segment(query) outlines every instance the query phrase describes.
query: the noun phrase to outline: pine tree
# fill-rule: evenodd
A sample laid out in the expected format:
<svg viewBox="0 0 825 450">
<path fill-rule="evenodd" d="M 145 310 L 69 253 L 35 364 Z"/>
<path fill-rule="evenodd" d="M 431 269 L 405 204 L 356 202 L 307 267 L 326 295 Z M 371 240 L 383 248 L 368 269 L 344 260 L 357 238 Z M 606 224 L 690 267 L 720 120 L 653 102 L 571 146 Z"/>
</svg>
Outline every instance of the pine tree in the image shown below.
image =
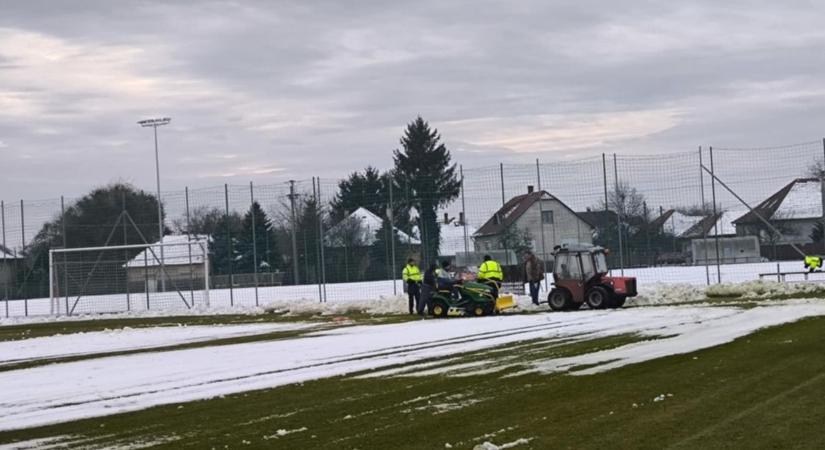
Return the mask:
<svg viewBox="0 0 825 450">
<path fill-rule="evenodd" d="M 237 270 L 242 273 L 252 273 L 256 271 L 256 266 L 258 272 L 265 272 L 276 271 L 279 267 L 280 258 L 278 254 L 276 237 L 272 230 L 271 221 L 258 202 L 254 202 L 248 212 L 244 215 L 241 226 L 241 233 L 238 240 L 237 249 L 239 255 Z M 254 241 L 253 238 L 253 227 L 254 229 Z"/>
<path fill-rule="evenodd" d="M 456 175 L 456 165 L 452 163 L 449 151 L 440 141 L 441 137 L 436 129 L 431 129 L 428 123 L 419 116 L 406 127 L 404 135 L 400 140 L 401 148 L 394 151 L 395 171 L 394 178 L 398 192 L 405 192 L 404 199 L 409 198 L 409 206 L 415 206 L 419 212 L 419 229 L 424 230 L 422 242 L 425 260 L 433 261 L 437 258 L 440 241 L 440 229 L 437 218 L 437 207 L 445 205 L 457 198 L 460 193 L 460 181 Z"/>
<path fill-rule="evenodd" d="M 239 254 L 238 247 L 239 239 L 242 234 L 242 220 L 238 213 L 233 212 L 228 215 L 224 214 L 218 219 L 209 244 L 210 262 L 214 273 L 221 275 L 232 273 L 236 274 L 240 272 L 237 266 L 237 262 Z"/>
<path fill-rule="evenodd" d="M 392 171 L 381 174 L 377 169 L 369 166 L 362 172 L 354 172 L 347 178 L 338 182 L 338 192 L 330 204 L 331 210 L 331 217 L 334 223 L 339 223 L 361 206 L 380 217 L 386 216 L 388 207 L 390 203 L 390 188 L 395 189 L 395 198 L 393 202 L 393 220 L 395 227 L 408 233 L 412 230 L 409 218 L 410 206 L 405 203 L 401 192 L 392 184 L 395 177 Z"/>
</svg>

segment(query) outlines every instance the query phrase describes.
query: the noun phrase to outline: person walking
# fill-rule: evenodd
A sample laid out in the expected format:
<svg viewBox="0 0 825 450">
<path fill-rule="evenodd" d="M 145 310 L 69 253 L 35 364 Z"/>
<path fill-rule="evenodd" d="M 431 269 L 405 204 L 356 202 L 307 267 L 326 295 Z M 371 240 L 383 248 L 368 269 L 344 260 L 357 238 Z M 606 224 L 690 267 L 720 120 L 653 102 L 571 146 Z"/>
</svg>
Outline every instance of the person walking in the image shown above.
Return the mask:
<svg viewBox="0 0 825 450">
<path fill-rule="evenodd" d="M 416 312 L 420 315 L 425 315 L 425 307 L 427 311 L 429 311 L 432 295 L 436 292 L 437 286 L 436 278 L 437 264 L 431 263 L 426 270 L 423 277 L 423 282 L 421 288 L 421 299 Z"/>
<path fill-rule="evenodd" d="M 409 258 L 402 272 L 402 280 L 406 283 L 409 302 L 409 313 L 414 314 L 417 308 L 417 306 L 421 301 L 421 296 L 420 285 L 423 278 L 420 269 L 415 263 L 414 258 Z"/>
<path fill-rule="evenodd" d="M 533 305 L 539 305 L 539 293 L 541 282 L 544 278 L 544 264 L 532 251 L 526 251 L 524 258 L 524 264 L 525 280 L 529 285 L 529 290 Z"/>
<path fill-rule="evenodd" d="M 493 299 L 497 299 L 500 287 L 503 280 L 503 272 L 499 263 L 492 259 L 490 255 L 484 255 L 484 262 L 479 266 L 478 275 L 478 282 L 486 284 L 492 288 Z"/>
</svg>

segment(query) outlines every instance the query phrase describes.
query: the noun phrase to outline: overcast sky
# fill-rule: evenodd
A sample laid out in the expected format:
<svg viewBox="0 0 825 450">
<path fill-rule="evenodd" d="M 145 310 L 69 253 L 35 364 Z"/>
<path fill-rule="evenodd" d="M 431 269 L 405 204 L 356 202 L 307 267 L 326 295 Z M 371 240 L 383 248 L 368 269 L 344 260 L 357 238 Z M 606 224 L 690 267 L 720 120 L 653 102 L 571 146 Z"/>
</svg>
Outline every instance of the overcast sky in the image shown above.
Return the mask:
<svg viewBox="0 0 825 450">
<path fill-rule="evenodd" d="M 254 181 L 266 184 L 290 178 L 337 177 L 370 164 L 387 169 L 405 124 L 419 114 L 439 129 L 457 161 L 469 167 L 520 161 L 574 159 L 603 152 L 646 154 L 695 150 L 698 145 L 761 146 L 817 140 L 825 133 L 825 1 L 724 1 L 661 2 L 613 0 L 564 2 L 548 0 L 493 2 L 475 0 L 403 2 L 371 1 L 75 1 L 0 0 L 0 198 L 8 200 L 76 196 L 108 181 L 123 180 L 154 189 L 154 163 L 151 131 L 138 127 L 136 120 L 156 116 L 172 116 L 172 124 L 159 130 L 163 190 Z"/>
</svg>

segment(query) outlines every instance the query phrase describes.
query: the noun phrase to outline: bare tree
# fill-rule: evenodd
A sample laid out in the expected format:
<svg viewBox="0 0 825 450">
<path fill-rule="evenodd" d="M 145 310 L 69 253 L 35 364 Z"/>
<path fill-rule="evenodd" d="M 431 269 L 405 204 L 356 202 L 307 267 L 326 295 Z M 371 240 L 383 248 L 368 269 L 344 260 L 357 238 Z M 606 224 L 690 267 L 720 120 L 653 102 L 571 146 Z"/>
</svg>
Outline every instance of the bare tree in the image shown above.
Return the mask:
<svg viewBox="0 0 825 450">
<path fill-rule="evenodd" d="M 615 188 L 608 193 L 608 201 L 606 209 L 603 199 L 597 207 L 602 210 L 608 209 L 619 214 L 624 218 L 646 218 L 645 197 L 635 188 L 621 181 Z"/>
</svg>

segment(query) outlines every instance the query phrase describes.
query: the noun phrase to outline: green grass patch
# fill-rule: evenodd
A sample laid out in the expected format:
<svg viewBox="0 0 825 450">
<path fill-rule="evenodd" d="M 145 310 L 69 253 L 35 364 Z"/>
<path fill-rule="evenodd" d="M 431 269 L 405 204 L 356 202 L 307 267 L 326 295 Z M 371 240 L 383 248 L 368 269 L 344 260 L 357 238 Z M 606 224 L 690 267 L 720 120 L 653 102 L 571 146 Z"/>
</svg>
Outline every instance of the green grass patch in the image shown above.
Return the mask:
<svg viewBox="0 0 825 450">
<path fill-rule="evenodd" d="M 822 331 L 825 327 L 825 318 L 814 318 L 757 332 L 726 345 L 689 354 L 667 357 L 590 376 L 530 374 L 502 377 L 498 374 L 461 377 L 438 376 L 367 379 L 339 377 L 265 390 L 34 429 L 0 433 L 0 443 L 36 438 L 59 437 L 71 440 L 68 447 L 102 448 L 135 442 L 155 442 L 157 448 L 199 448 L 428 449 L 451 447 L 469 449 L 485 440 L 501 444 L 523 438 L 532 440 L 521 448 L 547 449 L 560 448 L 822 448 L 825 444 L 825 408 L 821 400 L 825 394 L 825 354 L 822 350 Z M 513 355 L 504 347 L 466 356 L 466 358 L 524 358 L 524 363 L 550 355 L 567 356 L 616 346 L 639 339 L 631 335 L 608 339 L 552 345 L 534 341 L 511 347 Z"/>
</svg>

